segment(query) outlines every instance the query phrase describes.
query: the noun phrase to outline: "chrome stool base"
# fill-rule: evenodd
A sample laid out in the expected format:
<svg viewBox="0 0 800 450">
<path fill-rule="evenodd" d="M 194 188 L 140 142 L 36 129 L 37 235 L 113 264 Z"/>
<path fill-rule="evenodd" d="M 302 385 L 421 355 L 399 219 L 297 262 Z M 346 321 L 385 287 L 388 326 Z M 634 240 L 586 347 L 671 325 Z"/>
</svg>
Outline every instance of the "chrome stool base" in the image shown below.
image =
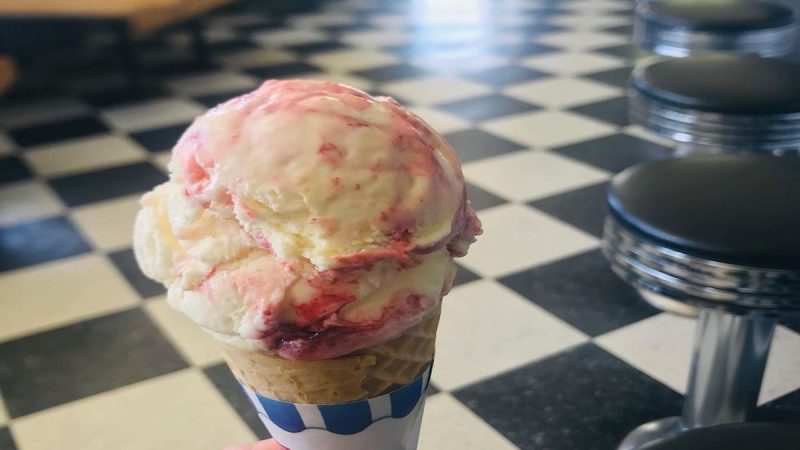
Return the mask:
<svg viewBox="0 0 800 450">
<path fill-rule="evenodd" d="M 682 424 L 680 417 L 672 417 L 661 419 L 644 424 L 638 427 L 626 436 L 626 437 L 619 446 L 617 450 L 638 450 L 646 445 L 670 439 L 687 430 Z"/>
</svg>

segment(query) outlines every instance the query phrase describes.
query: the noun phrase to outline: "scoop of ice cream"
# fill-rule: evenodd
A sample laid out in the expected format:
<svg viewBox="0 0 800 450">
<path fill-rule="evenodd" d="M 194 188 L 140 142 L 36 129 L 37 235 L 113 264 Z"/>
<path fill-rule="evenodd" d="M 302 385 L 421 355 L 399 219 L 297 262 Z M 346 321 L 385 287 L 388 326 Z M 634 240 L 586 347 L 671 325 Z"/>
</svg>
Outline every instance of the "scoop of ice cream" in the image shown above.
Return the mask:
<svg viewBox="0 0 800 450">
<path fill-rule="evenodd" d="M 331 82 L 297 81 L 268 81 L 255 91 L 221 105 L 195 120 L 173 150 L 170 180 L 144 196 L 136 224 L 134 241 L 137 258 L 145 274 L 168 285 L 168 302 L 224 342 L 252 347 L 293 359 L 314 359 L 334 357 L 393 338 L 417 323 L 438 304 L 451 285 L 454 268 L 452 257 L 463 255 L 481 226 L 466 200 L 464 182 L 457 157 L 444 140 L 419 119 L 388 98 L 377 97 Z"/>
</svg>

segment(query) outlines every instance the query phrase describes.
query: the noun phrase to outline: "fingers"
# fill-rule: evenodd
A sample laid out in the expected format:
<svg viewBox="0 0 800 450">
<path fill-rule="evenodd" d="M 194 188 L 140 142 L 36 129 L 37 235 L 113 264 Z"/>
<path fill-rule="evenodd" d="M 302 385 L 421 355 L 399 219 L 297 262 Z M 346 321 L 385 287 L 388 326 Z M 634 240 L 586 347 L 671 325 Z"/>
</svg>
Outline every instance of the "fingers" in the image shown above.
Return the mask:
<svg viewBox="0 0 800 450">
<path fill-rule="evenodd" d="M 284 450 L 284 447 L 283 447 L 272 439 L 267 440 L 263 441 L 253 444 L 247 444 L 235 446 L 228 447 L 224 450 Z"/>
</svg>

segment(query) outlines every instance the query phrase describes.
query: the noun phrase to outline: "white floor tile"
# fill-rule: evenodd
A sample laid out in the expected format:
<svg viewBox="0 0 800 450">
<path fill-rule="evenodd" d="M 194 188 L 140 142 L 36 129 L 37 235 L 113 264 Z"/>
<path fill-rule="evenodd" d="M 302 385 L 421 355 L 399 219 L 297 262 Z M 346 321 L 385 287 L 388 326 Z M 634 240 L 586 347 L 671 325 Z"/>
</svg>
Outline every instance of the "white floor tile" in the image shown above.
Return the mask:
<svg viewBox="0 0 800 450">
<path fill-rule="evenodd" d="M 612 56 L 595 53 L 575 51 L 569 51 L 567 52 L 558 52 L 548 53 L 523 59 L 521 65 L 531 68 L 547 72 L 556 73 L 562 76 L 576 75 L 614 69 L 625 66 L 626 62 L 623 59 Z"/>
<path fill-rule="evenodd" d="M 41 175 L 51 177 L 58 176 L 119 165 L 143 160 L 147 158 L 148 152 L 130 138 L 113 135 L 102 135 L 85 138 L 75 139 L 56 144 L 40 146 L 25 152 L 24 157 L 35 171 Z"/>
<path fill-rule="evenodd" d="M 302 74 L 294 77 L 300 79 L 321 80 L 325 80 L 343 84 L 357 88 L 368 92 L 373 89 L 373 83 L 366 79 L 352 75 L 340 73 L 322 72 L 311 72 Z"/>
<path fill-rule="evenodd" d="M 541 151 L 523 151 L 466 164 L 463 170 L 467 179 L 476 185 L 511 200 L 526 201 L 544 197 L 604 181 L 610 177 L 609 173 L 549 152 Z"/>
<path fill-rule="evenodd" d="M 347 25 L 355 22 L 355 18 L 352 14 L 338 13 L 332 13 L 321 13 L 297 15 L 290 19 L 290 23 L 294 26 L 305 28 L 312 28 L 325 26 L 342 25 Z"/>
<path fill-rule="evenodd" d="M 349 49 L 345 50 L 339 50 L 321 53 L 313 56 L 309 59 L 310 63 L 321 67 L 327 70 L 335 72 L 348 72 L 367 69 L 392 64 L 399 62 L 399 58 L 388 53 L 365 49 Z"/>
<path fill-rule="evenodd" d="M 132 132 L 161 127 L 190 121 L 205 111 L 204 107 L 198 103 L 187 100 L 172 99 L 170 100 L 159 100 L 147 101 L 124 106 L 105 109 L 101 112 L 104 119 L 116 128 Z"/>
<path fill-rule="evenodd" d="M 625 93 L 620 89 L 613 88 L 607 85 L 591 81 L 571 78 L 552 78 L 527 82 L 510 86 L 503 90 L 503 94 L 525 101 L 552 108 L 568 108 L 572 106 L 589 103 L 619 96 Z"/>
<path fill-rule="evenodd" d="M 429 77 L 425 78 L 388 83 L 383 86 L 383 91 L 419 105 L 428 105 L 459 100 L 486 94 L 492 91 L 489 87 L 476 83 L 453 77 Z"/>
<path fill-rule="evenodd" d="M 11 154 L 13 149 L 16 146 L 9 136 L 1 131 L 0 132 L 0 156 Z"/>
<path fill-rule="evenodd" d="M 72 209 L 71 214 L 72 219 L 90 241 L 94 247 L 107 251 L 113 251 L 131 247 L 132 243 L 133 225 L 136 215 L 141 208 L 139 201 L 141 196 L 137 194 L 101 202 L 92 203 L 88 205 Z"/>
<path fill-rule="evenodd" d="M 470 123 L 453 115 L 440 110 L 421 106 L 419 107 L 411 107 L 410 110 L 421 118 L 435 130 L 441 134 L 446 134 L 452 132 L 466 129 L 470 127 Z"/>
<path fill-rule="evenodd" d="M 264 23 L 265 19 L 264 16 L 256 13 L 231 13 L 212 18 L 209 25 L 217 27 L 231 27 L 253 25 Z"/>
<path fill-rule="evenodd" d="M 672 148 L 676 147 L 676 142 L 656 134 L 646 129 L 639 125 L 629 125 L 622 130 L 627 134 L 641 138 L 658 144 L 664 146 Z"/>
<path fill-rule="evenodd" d="M 259 82 L 257 78 L 238 73 L 224 72 L 213 72 L 215 73 L 182 77 L 171 79 L 167 84 L 172 90 L 180 94 L 190 96 L 196 96 L 233 91 L 237 90 L 252 89 L 258 86 Z"/>
<path fill-rule="evenodd" d="M 611 353 L 678 392 L 685 393 L 688 371 L 695 334 L 695 320 L 665 313 L 663 313 L 595 338 L 596 343 Z"/>
<path fill-rule="evenodd" d="M 514 450 L 518 448 L 490 426 L 460 402 L 447 393 L 441 393 L 429 398 L 426 402 L 419 444 L 419 450 L 441 450 L 448 449 L 471 450 Z"/>
<path fill-rule="evenodd" d="M 7 226 L 31 220 L 39 219 L 58 214 L 65 208 L 55 193 L 48 187 L 41 183 L 33 181 L 26 181 L 0 186 L 0 226 Z"/>
<path fill-rule="evenodd" d="M 561 32 L 549 33 L 537 38 L 536 41 L 543 44 L 552 45 L 564 48 L 573 49 L 592 49 L 625 44 L 629 42 L 628 37 L 613 33 L 606 33 L 594 31 L 563 31 Z"/>
<path fill-rule="evenodd" d="M 5 340 L 128 308 L 138 303 L 138 296 L 107 259 L 100 255 L 84 255 L 30 268 L 10 272 L 0 275 L 0 283 L 3 287 L 3 300 L 0 304 L 0 340 Z"/>
<path fill-rule="evenodd" d="M 664 313 L 611 332 L 596 339 L 598 344 L 638 369 L 681 393 L 685 394 L 695 337 L 695 320 Z M 800 353 L 796 352 L 800 345 L 800 335 L 783 327 L 777 327 L 769 358 L 759 400 L 760 405 L 800 388 Z"/>
<path fill-rule="evenodd" d="M 468 255 L 458 261 L 467 268 L 485 276 L 501 276 L 533 266 L 552 261 L 597 247 L 598 243 L 595 238 L 549 216 L 522 205 L 508 204 L 481 211 L 479 215 L 483 224 L 484 233 L 471 247 Z"/>
<path fill-rule="evenodd" d="M 327 35 L 321 31 L 301 29 L 280 29 L 261 32 L 256 33 L 252 35 L 252 40 L 262 45 L 269 47 L 286 46 L 298 44 L 303 44 L 317 42 L 322 42 L 328 40 Z"/>
<path fill-rule="evenodd" d="M 26 126 L 42 124 L 59 120 L 66 119 L 86 114 L 90 111 L 90 107 L 80 100 L 69 98 L 58 98 L 56 99 L 20 104 L 12 104 L 8 106 L 0 107 L 0 124 L 7 128 L 16 128 Z"/>
<path fill-rule="evenodd" d="M 560 111 L 538 111 L 536 112 L 508 116 L 485 122 L 481 126 L 494 134 L 531 147 L 556 147 L 607 135 L 612 134 L 617 130 L 612 126 L 595 120 L 582 117 L 576 114 Z"/>
<path fill-rule="evenodd" d="M 760 395 L 759 402 L 763 403 L 767 402 L 800 388 L 800 350 L 800 335 L 786 328 L 780 327 L 776 330 L 770 354 Z"/>
<path fill-rule="evenodd" d="M 455 288 L 444 300 L 441 320 L 437 336 L 437 354 L 432 379 L 436 385 L 446 390 L 453 390 L 537 360 L 586 340 L 586 336 L 529 301 L 491 280 L 482 280 Z"/>
<path fill-rule="evenodd" d="M 344 43 L 357 47 L 368 48 L 380 48 L 408 42 L 412 36 L 408 32 L 400 30 L 379 30 L 373 31 L 357 31 L 344 33 L 340 39 Z"/>
<path fill-rule="evenodd" d="M 392 14 L 376 14 L 371 16 L 365 21 L 379 29 L 399 29 L 404 27 L 411 22 L 408 18 Z"/>
<path fill-rule="evenodd" d="M 171 159 L 171 152 L 164 152 L 152 157 L 152 162 L 166 173 L 168 173 L 168 165 Z"/>
<path fill-rule="evenodd" d="M 289 52 L 268 48 L 260 48 L 258 49 L 248 49 L 216 56 L 217 59 L 224 65 L 231 68 L 237 69 L 269 65 L 288 63 L 296 61 L 296 57 Z"/>
<path fill-rule="evenodd" d="M 577 15 L 566 15 L 559 17 L 555 17 L 549 21 L 549 23 L 566 27 L 580 29 L 597 29 L 608 28 L 620 25 L 625 25 L 630 23 L 630 19 L 626 17 L 617 15 L 587 14 L 579 14 Z"/>
<path fill-rule="evenodd" d="M 171 341 L 185 358 L 194 366 L 205 366 L 223 361 L 221 354 L 212 337 L 203 332 L 200 327 L 180 313 L 172 309 L 167 303 L 163 296 L 157 299 L 148 301 L 145 307 L 146 311 L 160 329 Z"/>
<path fill-rule="evenodd" d="M 217 450 L 232 444 L 255 441 L 255 436 L 203 374 L 196 370 L 189 369 L 66 404 L 15 420 L 11 428 L 22 450 L 80 449 L 85 450 L 139 450 L 143 449 L 160 450 L 189 449 L 196 450 Z"/>
<path fill-rule="evenodd" d="M 631 7 L 631 3 L 625 0 L 619 1 L 582 0 L 567 2 L 563 5 L 564 9 L 572 10 L 584 15 L 596 13 L 597 14 L 603 14 L 609 11 L 623 10 Z"/>
<path fill-rule="evenodd" d="M 467 71 L 475 71 L 486 70 L 501 67 L 507 65 L 511 59 L 506 57 L 494 55 L 487 55 L 478 57 L 453 55 L 446 55 L 443 57 L 436 55 L 426 56 L 411 57 L 412 62 L 422 67 L 434 70 L 441 73 L 452 74 L 458 74 Z M 464 64 L 465 60 L 469 60 L 469 64 Z"/>
<path fill-rule="evenodd" d="M 9 419 L 2 395 L 2 392 L 0 392 L 0 426 L 4 425 Z"/>
</svg>

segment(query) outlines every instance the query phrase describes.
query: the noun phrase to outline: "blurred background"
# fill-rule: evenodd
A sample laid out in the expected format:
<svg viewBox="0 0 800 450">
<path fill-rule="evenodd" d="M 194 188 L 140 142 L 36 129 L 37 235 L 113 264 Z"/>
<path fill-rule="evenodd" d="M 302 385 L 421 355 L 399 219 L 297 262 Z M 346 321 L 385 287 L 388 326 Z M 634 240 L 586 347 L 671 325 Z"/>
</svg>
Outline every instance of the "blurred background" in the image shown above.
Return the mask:
<svg viewBox="0 0 800 450">
<path fill-rule="evenodd" d="M 674 144 L 629 122 L 625 90 L 638 53 L 631 41 L 633 0 L 190 0 L 28 1 L 0 0 L 0 399 L 0 450 L 215 449 L 268 436 L 209 338 L 166 305 L 163 288 L 140 274 L 131 249 L 131 230 L 140 195 L 166 179 L 169 150 L 194 117 L 218 103 L 248 91 L 268 78 L 315 78 L 342 82 L 375 94 L 393 96 L 443 134 L 461 156 L 470 196 L 486 230 L 460 265 L 456 286 L 445 302 L 434 373 L 421 436 L 421 449 L 611 449 L 638 424 L 680 413 L 694 336 L 693 320 L 661 312 L 642 301 L 636 292 L 613 275 L 599 249 L 608 179 L 633 164 L 671 157 Z M 800 323 L 785 320 L 777 331 L 759 401 L 758 418 L 777 421 L 800 420 Z"/>
</svg>

